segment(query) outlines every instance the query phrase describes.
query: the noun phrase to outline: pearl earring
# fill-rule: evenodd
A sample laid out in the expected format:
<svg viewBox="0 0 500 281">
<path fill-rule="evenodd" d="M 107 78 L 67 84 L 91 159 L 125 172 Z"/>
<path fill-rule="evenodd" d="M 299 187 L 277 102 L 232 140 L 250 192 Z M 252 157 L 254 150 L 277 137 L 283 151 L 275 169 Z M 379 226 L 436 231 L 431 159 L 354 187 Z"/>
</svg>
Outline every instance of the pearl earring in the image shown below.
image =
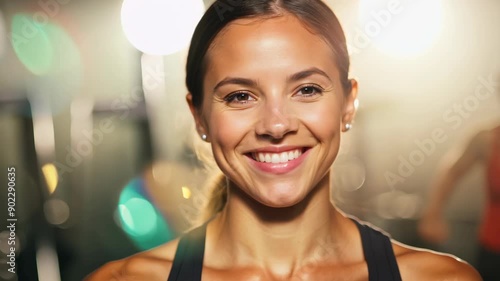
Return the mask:
<svg viewBox="0 0 500 281">
<path fill-rule="evenodd" d="M 206 134 L 202 134 L 201 137 L 203 141 L 206 141 L 207 139 L 207 135 Z"/>
<path fill-rule="evenodd" d="M 346 123 L 345 126 L 345 130 L 346 132 L 350 130 L 352 127 L 353 126 L 349 123 Z"/>
</svg>

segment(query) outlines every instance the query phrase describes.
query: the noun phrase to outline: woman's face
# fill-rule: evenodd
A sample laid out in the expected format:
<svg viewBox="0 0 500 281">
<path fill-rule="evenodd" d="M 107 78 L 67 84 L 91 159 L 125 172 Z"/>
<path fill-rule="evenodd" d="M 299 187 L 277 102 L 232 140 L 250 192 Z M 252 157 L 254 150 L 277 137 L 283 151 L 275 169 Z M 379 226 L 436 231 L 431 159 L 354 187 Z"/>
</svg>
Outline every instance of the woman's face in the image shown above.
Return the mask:
<svg viewBox="0 0 500 281">
<path fill-rule="evenodd" d="M 299 202 L 327 175 L 339 149 L 341 129 L 345 123 L 349 123 L 354 115 L 355 83 L 351 94 L 346 96 L 342 89 L 338 70 L 332 50 L 320 36 L 312 33 L 295 17 L 287 15 L 268 19 L 244 19 L 233 22 L 218 35 L 207 54 L 208 67 L 204 81 L 204 96 L 201 110 L 192 108 L 200 133 L 206 133 L 211 144 L 216 162 L 233 184 L 261 203 L 273 207 L 287 207 Z"/>
</svg>

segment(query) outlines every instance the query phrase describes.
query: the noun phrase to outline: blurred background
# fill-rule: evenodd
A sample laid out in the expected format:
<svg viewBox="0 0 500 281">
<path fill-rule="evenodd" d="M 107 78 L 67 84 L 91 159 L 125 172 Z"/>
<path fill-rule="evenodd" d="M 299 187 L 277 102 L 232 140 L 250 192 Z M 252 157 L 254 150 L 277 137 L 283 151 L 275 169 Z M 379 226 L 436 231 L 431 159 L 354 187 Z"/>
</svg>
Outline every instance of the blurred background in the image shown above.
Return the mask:
<svg viewBox="0 0 500 281">
<path fill-rule="evenodd" d="M 185 102 L 184 68 L 187 47 L 195 25 L 211 1 L 193 0 L 0 0 L 0 181 L 2 186 L 0 220 L 0 280 L 78 280 L 108 261 L 118 259 L 171 240 L 190 227 L 206 197 L 201 189 L 215 168 L 204 163 L 208 148 L 195 135 L 190 114 Z M 347 35 L 352 62 L 351 74 L 360 82 L 359 106 L 354 128 L 344 136 L 341 152 L 334 166 L 332 200 L 344 211 L 383 228 L 404 243 L 446 251 L 474 264 L 477 250 L 477 231 L 485 195 L 483 171 L 478 166 L 462 180 L 445 211 L 451 223 L 452 237 L 443 245 L 427 245 L 416 235 L 416 226 L 439 161 L 448 150 L 467 141 L 472 134 L 500 118 L 499 70 L 500 60 L 500 0 L 328 0 L 329 4 L 339 17 Z M 16 274 L 9 273 L 10 231 L 4 225 L 8 218 L 7 205 L 7 167 L 16 167 L 15 238 Z"/>
</svg>

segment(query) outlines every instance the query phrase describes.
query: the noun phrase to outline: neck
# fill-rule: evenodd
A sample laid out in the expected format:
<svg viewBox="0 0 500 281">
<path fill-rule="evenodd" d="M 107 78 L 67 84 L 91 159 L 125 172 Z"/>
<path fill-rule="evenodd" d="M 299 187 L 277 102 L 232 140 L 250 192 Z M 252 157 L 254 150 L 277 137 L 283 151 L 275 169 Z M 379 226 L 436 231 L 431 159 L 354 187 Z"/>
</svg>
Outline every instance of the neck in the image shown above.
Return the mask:
<svg viewBox="0 0 500 281">
<path fill-rule="evenodd" d="M 328 174 L 303 201 L 293 206 L 284 208 L 272 208 L 263 205 L 237 190 L 230 190 L 227 205 L 214 221 L 214 236 L 219 238 L 213 245 L 218 249 L 224 248 L 224 252 L 228 253 L 227 260 L 242 266 L 254 266 L 268 269 L 279 275 L 292 274 L 298 268 L 318 258 L 318 252 L 327 253 L 333 257 L 336 253 L 335 243 L 338 237 L 342 233 L 341 226 L 345 226 L 345 219 L 330 202 L 329 184 L 330 180 Z"/>
</svg>

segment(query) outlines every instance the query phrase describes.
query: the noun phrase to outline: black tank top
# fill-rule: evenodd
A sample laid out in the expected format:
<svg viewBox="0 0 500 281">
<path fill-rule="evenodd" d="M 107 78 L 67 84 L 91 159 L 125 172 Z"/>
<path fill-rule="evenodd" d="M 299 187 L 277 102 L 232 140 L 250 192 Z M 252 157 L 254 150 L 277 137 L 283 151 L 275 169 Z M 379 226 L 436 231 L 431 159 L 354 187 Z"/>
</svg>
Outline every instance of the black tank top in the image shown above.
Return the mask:
<svg viewBox="0 0 500 281">
<path fill-rule="evenodd" d="M 365 260 L 368 266 L 369 277 L 369 281 L 402 281 L 399 270 L 389 237 L 378 231 L 353 219 L 360 232 Z M 180 240 L 178 245 L 168 281 L 201 281 L 205 245 L 206 223 L 184 235 Z"/>
</svg>

